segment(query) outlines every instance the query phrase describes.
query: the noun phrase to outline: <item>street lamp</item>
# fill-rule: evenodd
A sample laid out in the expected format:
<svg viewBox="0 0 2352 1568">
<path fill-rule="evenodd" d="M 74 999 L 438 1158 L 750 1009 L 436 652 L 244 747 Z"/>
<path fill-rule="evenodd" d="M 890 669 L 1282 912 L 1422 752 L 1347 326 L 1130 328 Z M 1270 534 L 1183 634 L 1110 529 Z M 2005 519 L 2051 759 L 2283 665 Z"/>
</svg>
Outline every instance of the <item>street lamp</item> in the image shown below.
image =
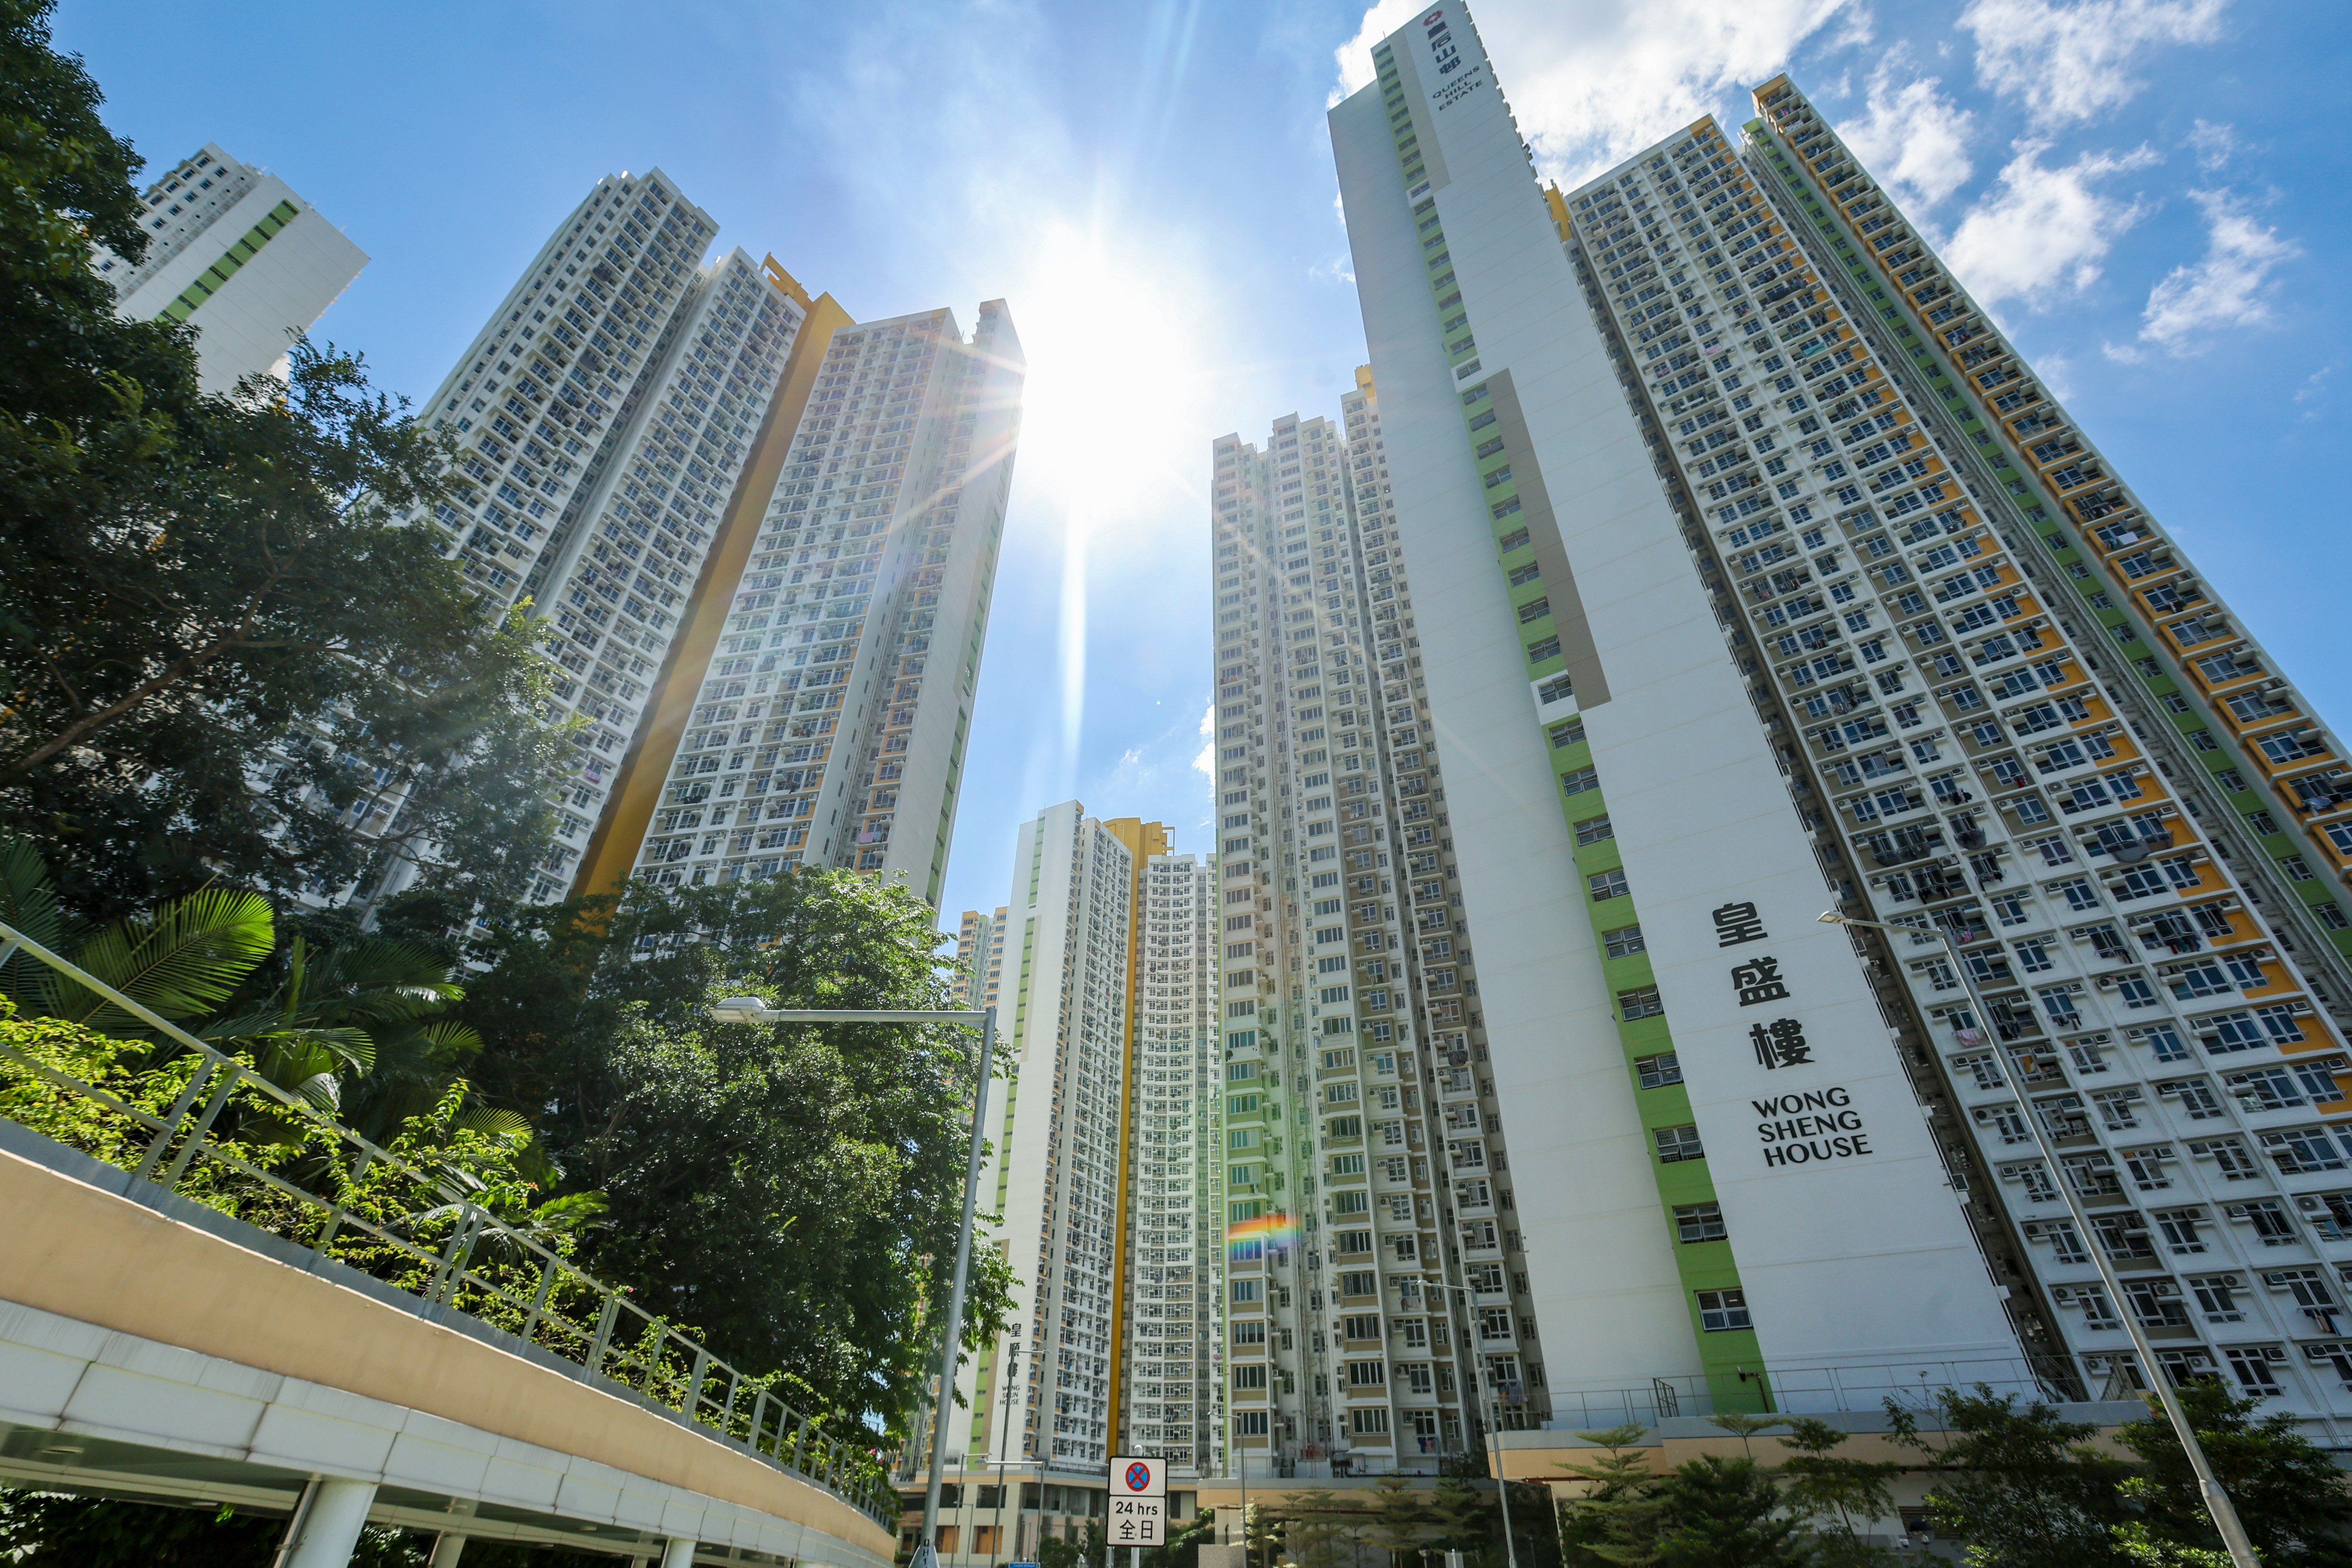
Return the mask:
<svg viewBox="0 0 2352 1568">
<path fill-rule="evenodd" d="M 1015 1386 L 1018 1375 L 1021 1345 L 1017 1337 L 1008 1340 L 1003 1374 L 1003 1415 L 999 1434 L 998 1497 L 996 1514 L 997 1544 L 1008 1563 L 1019 1560 L 1019 1542 L 1024 1516 L 1021 1510 L 1015 1510 L 1015 1541 L 1008 1551 L 1002 1531 L 1005 1496 L 1006 1468 L 1013 1431 L 1011 1421 Z"/>
<path fill-rule="evenodd" d="M 935 1543 L 943 1476 L 944 1438 L 958 1363 L 972 1234 L 985 1140 L 985 1125 L 994 1028 L 994 1006 L 974 1011 L 873 1009 L 778 1009 L 755 997 L 727 997 L 710 1005 L 711 1016 L 724 1024 L 838 1023 L 957 1024 L 978 1028 L 981 1041 L 966 1181 L 940 1372 L 939 1393 L 932 1410 L 930 1451 L 921 1537 L 912 1568 L 923 1568 L 936 1561 Z"/>
<path fill-rule="evenodd" d="M 1499 1410 L 1493 1396 L 1491 1373 L 1475 1359 L 1472 1369 L 1481 1394 L 1481 1405 L 1489 1429 L 1494 1471 L 1497 1480 L 1509 1568 L 1518 1568 L 1508 1504 L 1508 1479 L 1505 1473 L 1500 1439 Z M 1465 1297 L 1465 1310 L 1472 1328 L 1476 1323 L 1476 1303 L 1469 1287 L 1446 1281 L 1428 1281 L 1445 1290 L 1460 1292 Z"/>
<path fill-rule="evenodd" d="M 1231 1405 L 1231 1395 L 1229 1391 L 1226 1395 L 1233 1425 L 1232 1452 L 1240 1483 L 1241 1509 L 1241 1542 L 1244 1548 L 1243 1568 L 1252 1568 L 1252 1556 L 1248 1541 L 1246 1465 L 1246 1454 L 1243 1445 L 1242 1412 Z M 1272 1447 L 1271 1402 L 1268 1410 L 1269 1453 Z"/>
<path fill-rule="evenodd" d="M 1853 918 L 1832 910 L 1817 917 L 1822 923 L 1897 932 L 1941 943 L 1964 987 L 1981 1031 L 1997 1044 L 2019 1097 L 2022 1119 L 2085 1243 L 2088 1252 L 2196 1475 L 2202 1498 L 2236 1568 L 2258 1568 L 2258 1558 L 2231 1500 L 2215 1476 L 2181 1403 L 2161 1371 L 2153 1346 L 2127 1305 L 2120 1280 L 2091 1226 L 2090 1217 L 2064 1172 L 2024 1084 L 2024 1076 L 2007 1040 L 2003 1039 L 1957 944 L 1942 931 Z"/>
</svg>

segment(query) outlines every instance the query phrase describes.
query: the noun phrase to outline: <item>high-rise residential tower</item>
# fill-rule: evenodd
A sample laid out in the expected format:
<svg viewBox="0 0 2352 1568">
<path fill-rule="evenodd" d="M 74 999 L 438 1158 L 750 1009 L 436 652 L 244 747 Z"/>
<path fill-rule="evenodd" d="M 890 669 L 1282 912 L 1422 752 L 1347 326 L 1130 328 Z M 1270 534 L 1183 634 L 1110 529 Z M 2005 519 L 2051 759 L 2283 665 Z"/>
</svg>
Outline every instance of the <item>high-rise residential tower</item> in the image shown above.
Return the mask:
<svg viewBox="0 0 2352 1568">
<path fill-rule="evenodd" d="M 564 673 L 554 691 L 563 711 L 583 719 L 578 769 L 563 797 L 558 842 L 523 897 L 551 899 L 571 886 L 704 574 L 725 507 L 779 390 L 812 302 L 782 269 L 737 249 L 706 268 L 698 265 L 717 227 L 657 171 L 606 177 L 554 233 L 430 401 L 425 417 L 458 442 L 460 468 L 476 487 L 468 501 L 441 504 L 434 520 L 493 612 L 525 602 L 562 635 L 552 653 Z"/>
<path fill-rule="evenodd" d="M 935 900 L 944 868 L 1017 430 L 1022 354 L 1002 301 L 988 301 L 968 342 L 944 310 L 857 326 L 828 294 L 813 299 L 780 265 L 739 249 L 699 266 L 718 226 L 658 171 L 607 177 L 558 228 L 433 398 L 426 417 L 455 439 L 475 494 L 436 512 L 457 558 L 496 611 L 525 603 L 555 630 L 562 710 L 582 720 L 577 772 L 562 792 L 558 842 L 520 897 L 614 892 L 635 871 L 677 883 L 768 873 L 800 861 L 907 875 Z M 399 807 L 396 784 L 373 808 L 386 819 Z"/>
<path fill-rule="evenodd" d="M 956 948 L 956 959 L 965 972 L 965 999 L 967 1006 L 982 1009 L 995 1005 L 1001 989 L 1004 929 L 1007 909 L 1001 905 L 992 913 L 966 910 L 961 916 Z"/>
<path fill-rule="evenodd" d="M 1780 77 L 1756 89 L 1763 119 L 1749 127 L 1750 167 L 1799 217 L 1835 221 L 1832 237 L 1808 239 L 1823 283 L 1838 291 L 1885 363 L 1910 363 L 1911 390 L 1928 400 L 1948 459 L 2001 520 L 2048 552 L 2055 601 L 2069 603 L 2116 648 L 2116 675 L 2211 834 L 2242 853 L 2237 868 L 2263 889 L 2272 916 L 2301 942 L 2336 992 L 2352 1000 L 2352 784 L 2345 748 L 2245 626 L 2205 583 L 2122 478 L 1792 84 Z"/>
<path fill-rule="evenodd" d="M 2172 669 L 2108 596 L 2181 563 L 2151 534 L 2099 541 L 2121 576 L 2095 579 L 2068 522 L 2021 475 L 2034 384 L 2016 363 L 1979 393 L 2027 392 L 1997 435 L 1979 407 L 1905 353 L 1898 281 L 1863 258 L 1897 234 L 1910 271 L 1929 262 L 1806 110 L 1787 112 L 1811 159 L 1761 124 L 1740 153 L 1706 120 L 1576 191 L 1546 199 L 1460 0 L 1442 0 L 1375 49 L 1376 80 L 1332 110 L 1332 131 L 1451 812 L 1465 908 L 1481 928 L 1481 997 L 1496 1079 L 1523 1132 L 1512 1141 L 1536 1322 L 1576 1359 L 1549 1368 L 1555 1413 L 1660 1380 L 1737 1408 L 1767 1381 L 1786 1410 L 1933 1363 L 1945 1379 L 2089 1392 L 2137 1379 L 2117 1313 L 2150 1325 L 2169 1376 L 2216 1369 L 2323 1422 L 2343 1407 L 2352 1350 L 2338 1334 L 2351 1151 L 2322 902 L 2292 891 L 2284 857 L 2249 855 L 2197 773 L 2223 771 L 2166 697 Z M 1941 946 L 1852 941 L 1814 918 L 1827 907 L 1949 935 L 1990 1004 L 1977 1018 Z M 2125 1270 L 2127 1300 L 2108 1301 L 2088 1263 L 2097 1245 Z M 2021 1117 L 2037 1115 L 2063 1150 L 2058 1172 L 2035 1158 Z M 2058 1180 L 2084 1196 L 2096 1234 L 2078 1236 L 2055 1197 Z M 2327 811 L 2284 762 L 2284 782 L 2324 833 Z M 1803 183 L 1833 175 L 1849 228 Z M 2303 763 L 2326 742 L 2298 709 Z"/>
<path fill-rule="evenodd" d="M 1223 1455 L 1222 1149 L 1223 1071 L 1218 1044 L 1213 868 L 1196 856 L 1161 851 L 1146 856 L 1135 898 L 1136 956 L 1130 984 L 1132 1052 L 1128 1111 L 1119 1392 L 1120 1452 L 1164 1458 L 1175 1478 L 1217 1474 Z"/>
<path fill-rule="evenodd" d="M 962 916 L 956 949 L 978 1002 L 996 1005 L 1004 1070 L 984 1111 L 993 1143 L 983 1180 L 984 1203 L 998 1216 L 994 1243 L 1015 1274 L 1013 1322 L 999 1341 L 971 1346 L 942 1456 L 950 1485 L 935 1549 L 945 1562 L 980 1563 L 1033 1553 L 1042 1538 L 1076 1541 L 1107 1513 L 1107 1457 L 1117 1451 L 1167 1459 L 1171 1517 L 1191 1518 L 1200 1482 L 1222 1466 L 1221 1215 L 1217 1195 L 1223 1107 L 1215 1009 L 1213 871 L 1195 856 L 1173 853 L 1165 825 L 1135 817 L 1095 819 L 1075 800 L 1045 810 L 1020 830 L 1010 904 Z M 901 1480 L 919 1481 L 929 1458 L 919 1443 L 906 1456 Z M 908 1529 L 919 1519 L 920 1492 L 908 1491 Z"/>
<path fill-rule="evenodd" d="M 210 143 L 151 184 L 145 193 L 147 252 L 136 265 L 99 246 L 92 264 L 115 285 L 119 312 L 129 319 L 165 319 L 196 327 L 200 384 L 206 392 L 225 392 L 247 374 L 283 374 L 292 340 L 310 328 L 364 267 L 369 258 L 277 175 L 245 164 Z"/>
<path fill-rule="evenodd" d="M 1322 418 L 1277 420 L 1263 451 L 1228 436 L 1213 445 L 1213 534 L 1218 588 L 1217 750 L 1226 1141 L 1228 1374 L 1236 1454 L 1250 1472 L 1322 1476 L 1351 1469 L 1436 1471 L 1444 1457 L 1475 1447 L 1490 1421 L 1533 1425 L 1548 1409 L 1520 1226 L 1467 919 L 1456 878 L 1453 810 L 1433 742 L 1412 595 L 1401 554 L 1380 405 L 1369 375 L 1360 372 L 1339 426 Z"/>
<path fill-rule="evenodd" d="M 998 1002 L 1006 1073 L 992 1089 L 987 1124 L 997 1132 L 982 1194 L 992 1194 L 1014 1279 L 1013 1330 L 1004 1343 L 975 1348 L 961 1382 L 970 1421 L 959 1415 L 948 1442 L 950 1464 L 1040 1461 L 1057 1468 L 1102 1470 L 1111 1450 L 1113 1365 L 1120 1287 L 1121 1182 L 1137 858 L 1120 833 L 1074 801 L 1049 808 L 1022 827 L 1014 858 L 1014 885 L 1005 921 L 1008 958 L 1016 977 Z M 1021 1346 L 1021 1368 L 1009 1417 L 1004 1407 L 1002 1370 L 1013 1341 Z"/>
<path fill-rule="evenodd" d="M 676 662 L 677 722 L 632 758 L 634 807 L 595 859 L 669 883 L 732 879 L 807 862 L 901 876 L 935 903 L 943 879 L 1011 480 L 1024 359 L 1004 303 L 986 301 L 969 340 L 945 309 L 835 329 L 814 373 L 770 488 L 758 498 L 742 575 L 706 590 L 715 617 L 715 663 Z"/>
</svg>

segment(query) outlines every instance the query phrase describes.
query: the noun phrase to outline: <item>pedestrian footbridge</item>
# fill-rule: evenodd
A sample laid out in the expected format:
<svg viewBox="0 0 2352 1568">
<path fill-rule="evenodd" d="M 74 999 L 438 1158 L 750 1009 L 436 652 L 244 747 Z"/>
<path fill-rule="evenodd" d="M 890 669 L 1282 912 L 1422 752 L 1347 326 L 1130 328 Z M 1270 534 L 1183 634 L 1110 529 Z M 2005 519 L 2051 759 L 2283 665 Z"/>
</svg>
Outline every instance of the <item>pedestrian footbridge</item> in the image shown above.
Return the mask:
<svg viewBox="0 0 2352 1568">
<path fill-rule="evenodd" d="M 436 1532 L 435 1568 L 458 1563 L 467 1539 L 548 1543 L 681 1568 L 693 1563 L 889 1568 L 898 1500 L 870 1455 L 830 1436 L 788 1404 L 604 1288 L 460 1203 L 449 1205 L 437 1247 L 373 1212 L 239 1164 L 235 1145 L 206 1141 L 222 1108 L 255 1087 L 237 1064 L 171 1030 L 205 1058 L 174 1106 L 151 1110 L 0 1040 L 0 1483 L 280 1513 L 289 1520 L 286 1568 L 345 1564 L 367 1523 Z M 80 1138 L 114 1156 L 104 1160 L 56 1137 L 51 1110 L 100 1105 L 122 1138 Z M 263 1223 L 225 1212 L 222 1194 L 241 1169 L 275 1205 L 246 1205 Z M 364 1144 L 349 1164 L 395 1157 Z"/>
</svg>

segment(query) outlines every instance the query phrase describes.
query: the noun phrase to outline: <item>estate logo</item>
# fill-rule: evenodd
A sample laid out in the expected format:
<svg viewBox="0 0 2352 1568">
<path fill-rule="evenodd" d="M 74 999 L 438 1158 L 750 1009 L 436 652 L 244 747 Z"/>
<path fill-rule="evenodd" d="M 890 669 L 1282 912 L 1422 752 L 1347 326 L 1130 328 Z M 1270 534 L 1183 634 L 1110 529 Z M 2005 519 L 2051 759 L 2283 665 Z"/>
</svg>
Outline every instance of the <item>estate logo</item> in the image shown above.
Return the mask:
<svg viewBox="0 0 2352 1568">
<path fill-rule="evenodd" d="M 1452 42 L 1443 9 L 1431 12 L 1423 19 L 1427 37 L 1441 75 L 1449 74 L 1462 64 L 1457 47 Z"/>
</svg>

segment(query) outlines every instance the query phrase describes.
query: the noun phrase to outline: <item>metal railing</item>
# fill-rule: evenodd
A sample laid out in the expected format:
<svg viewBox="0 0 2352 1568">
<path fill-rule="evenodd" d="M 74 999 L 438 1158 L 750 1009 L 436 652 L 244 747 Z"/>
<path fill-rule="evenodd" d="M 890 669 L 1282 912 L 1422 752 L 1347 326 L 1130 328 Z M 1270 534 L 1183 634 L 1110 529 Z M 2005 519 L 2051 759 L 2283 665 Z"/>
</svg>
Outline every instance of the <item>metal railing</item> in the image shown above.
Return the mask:
<svg viewBox="0 0 2352 1568">
<path fill-rule="evenodd" d="M 1739 1372 L 1737 1394 L 1717 1391 L 1704 1375 L 1659 1376 L 1639 1388 L 1551 1391 L 1548 1430 L 1580 1431 L 1632 1423 L 1653 1425 L 1661 1419 L 1728 1413 L 1801 1415 L 1881 1410 L 1888 1398 L 1918 1410 L 1931 1409 L 1936 1395 L 1947 1388 L 1967 1391 L 1984 1384 L 1998 1393 L 2056 1403 L 2082 1398 L 2082 1381 L 2064 1364 L 2040 1365 L 2020 1356 L 1979 1359 L 1914 1361 L 1876 1364 L 1760 1368 Z M 2095 1397 L 2102 1382 L 2087 1380 Z M 2126 1389 L 2109 1396 L 2134 1397 Z"/>
<path fill-rule="evenodd" d="M 428 1316 L 458 1315 L 487 1330 L 486 1342 L 569 1363 L 583 1380 L 684 1421 L 709 1436 L 833 1493 L 895 1532 L 899 1499 L 868 1450 L 845 1441 L 771 1391 L 775 1376 L 751 1377 L 476 1200 L 457 1166 L 436 1171 L 372 1142 L 257 1074 L 252 1063 L 199 1039 L 1 922 L 0 971 L 27 956 L 123 1010 L 182 1049 L 131 1083 L 94 1084 L 0 1037 L 0 1116 L 168 1192 L 309 1249 L 310 1269 L 329 1278 L 346 1268 L 415 1299 Z M 232 1135 L 246 1116 L 268 1118 L 267 1137 L 250 1142 Z"/>
</svg>

